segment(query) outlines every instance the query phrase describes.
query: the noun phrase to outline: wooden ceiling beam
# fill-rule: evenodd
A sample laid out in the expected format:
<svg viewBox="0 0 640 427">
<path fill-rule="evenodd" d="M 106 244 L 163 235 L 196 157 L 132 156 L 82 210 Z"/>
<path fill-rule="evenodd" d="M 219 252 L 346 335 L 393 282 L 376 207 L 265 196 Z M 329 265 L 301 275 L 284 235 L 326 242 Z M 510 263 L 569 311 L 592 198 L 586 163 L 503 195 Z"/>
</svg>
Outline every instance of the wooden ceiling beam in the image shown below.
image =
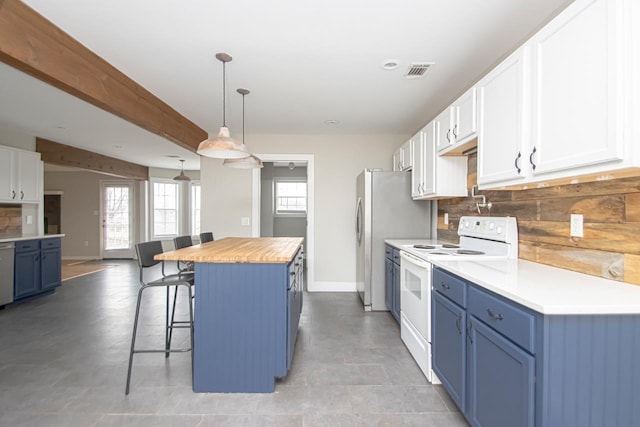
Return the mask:
<svg viewBox="0 0 640 427">
<path fill-rule="evenodd" d="M 149 171 L 148 167 L 84 150 L 41 138 L 36 138 L 36 151 L 40 153 L 43 162 L 56 165 L 77 168 L 119 177 L 140 180 L 147 180 L 149 177 Z"/>
<path fill-rule="evenodd" d="M 196 151 L 198 144 L 208 136 L 206 132 L 148 91 L 33 10 L 19 0 L 0 0 L 0 61 L 16 68 L 102 109 L 116 115 L 153 133 L 161 136 L 191 151 Z"/>
</svg>

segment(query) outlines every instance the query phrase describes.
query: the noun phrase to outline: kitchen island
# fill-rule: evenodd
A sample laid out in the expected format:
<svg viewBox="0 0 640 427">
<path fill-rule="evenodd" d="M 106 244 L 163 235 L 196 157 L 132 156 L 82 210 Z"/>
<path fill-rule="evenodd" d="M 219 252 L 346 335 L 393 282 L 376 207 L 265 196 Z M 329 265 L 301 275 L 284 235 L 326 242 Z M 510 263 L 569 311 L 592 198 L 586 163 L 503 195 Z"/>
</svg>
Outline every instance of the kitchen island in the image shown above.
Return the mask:
<svg viewBox="0 0 640 427">
<path fill-rule="evenodd" d="M 273 392 L 276 378 L 285 377 L 291 365 L 302 303 L 303 277 L 302 238 L 226 238 L 157 255 L 156 259 L 167 261 L 191 261 L 195 263 L 195 288 L 193 386 L 194 392 L 228 392 L 261 393 Z"/>
</svg>

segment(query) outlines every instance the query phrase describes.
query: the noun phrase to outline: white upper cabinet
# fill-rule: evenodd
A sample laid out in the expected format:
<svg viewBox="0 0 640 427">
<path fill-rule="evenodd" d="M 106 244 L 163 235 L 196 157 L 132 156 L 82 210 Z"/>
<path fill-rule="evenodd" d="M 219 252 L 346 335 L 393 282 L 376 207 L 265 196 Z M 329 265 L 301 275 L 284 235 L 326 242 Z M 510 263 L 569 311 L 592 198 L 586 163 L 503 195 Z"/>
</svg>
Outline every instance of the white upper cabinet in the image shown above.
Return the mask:
<svg viewBox="0 0 640 427">
<path fill-rule="evenodd" d="M 393 159 L 393 171 L 403 171 L 411 169 L 413 166 L 414 161 L 413 158 L 413 149 L 414 141 L 415 140 L 411 139 L 406 142 L 394 152 Z"/>
<path fill-rule="evenodd" d="M 622 99 L 624 95 L 620 89 L 623 82 L 623 45 L 621 41 L 619 7 L 622 1 L 614 0 L 593 0 L 580 2 L 563 15 L 546 26 L 529 41 L 532 51 L 533 116 L 532 121 L 532 166 L 534 175 L 623 159 L 623 128 Z"/>
<path fill-rule="evenodd" d="M 437 145 L 437 149 L 440 155 L 446 154 L 459 155 L 468 148 L 470 142 L 474 141 L 477 133 L 477 115 L 476 88 L 473 87 L 466 92 L 436 118 Z"/>
<path fill-rule="evenodd" d="M 42 191 L 42 164 L 39 153 L 15 149 L 8 147 L 0 146 L 0 202 L 9 203 L 36 203 L 40 202 Z"/>
<path fill-rule="evenodd" d="M 639 167 L 637 141 L 632 140 L 630 130 L 634 119 L 630 110 L 638 101 L 632 102 L 632 77 L 632 59 L 638 60 L 633 48 L 629 12 L 632 0 L 576 0 L 487 76 L 478 85 L 478 181 L 480 189 L 527 185 L 544 182 L 577 182 L 624 175 L 628 169 Z"/>
<path fill-rule="evenodd" d="M 527 128 L 529 113 L 528 105 L 530 105 L 528 77 L 528 48 L 520 48 L 487 75 L 477 84 L 478 94 L 478 184 L 482 189 L 482 185 L 512 181 L 520 181 L 526 176 L 522 169 L 526 159 L 530 140 Z"/>
<path fill-rule="evenodd" d="M 436 199 L 450 197 L 461 197 L 467 195 L 466 181 L 467 175 L 467 157 L 459 156 L 441 157 L 436 154 L 436 131 L 437 123 L 435 119 L 422 129 L 414 140 L 414 166 L 412 170 L 412 199 Z"/>
</svg>

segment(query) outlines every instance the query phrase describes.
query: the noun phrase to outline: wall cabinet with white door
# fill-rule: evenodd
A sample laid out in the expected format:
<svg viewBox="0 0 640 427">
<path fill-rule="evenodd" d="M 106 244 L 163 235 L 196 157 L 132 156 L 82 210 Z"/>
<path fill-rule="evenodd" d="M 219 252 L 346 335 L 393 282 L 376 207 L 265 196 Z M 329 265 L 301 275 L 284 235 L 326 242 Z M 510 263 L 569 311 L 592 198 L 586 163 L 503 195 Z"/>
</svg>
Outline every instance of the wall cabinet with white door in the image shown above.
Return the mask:
<svg viewBox="0 0 640 427">
<path fill-rule="evenodd" d="M 442 112 L 436 119 L 437 148 L 439 155 L 459 155 L 476 144 L 475 139 L 477 135 L 477 115 L 476 88 L 474 87 L 467 91 L 460 97 L 449 107 Z"/>
<path fill-rule="evenodd" d="M 0 202 L 7 203 L 39 203 L 42 197 L 42 164 L 39 153 L 21 150 L 10 147 L 0 146 Z"/>
<path fill-rule="evenodd" d="M 640 166 L 640 151 L 631 135 L 633 98 L 632 72 L 631 57 L 637 71 L 637 52 L 633 53 L 631 22 L 626 13 L 631 6 L 631 0 L 577 0 L 537 33 L 479 83 L 478 182 L 481 189 L 523 185 L 544 181 L 566 182 L 597 179 L 601 174 L 625 175 L 639 172 L 631 169 Z"/>
<path fill-rule="evenodd" d="M 414 165 L 412 171 L 412 196 L 413 200 L 424 199 L 434 199 L 450 197 L 463 197 L 467 195 L 467 158 L 463 156 L 438 156 L 436 152 L 436 122 L 434 119 L 413 138 L 414 142 L 413 149 Z"/>
<path fill-rule="evenodd" d="M 413 149 L 414 143 L 415 145 L 414 137 L 406 142 L 394 152 L 393 159 L 393 171 L 403 171 L 408 170 L 412 168 L 414 164 Z"/>
</svg>

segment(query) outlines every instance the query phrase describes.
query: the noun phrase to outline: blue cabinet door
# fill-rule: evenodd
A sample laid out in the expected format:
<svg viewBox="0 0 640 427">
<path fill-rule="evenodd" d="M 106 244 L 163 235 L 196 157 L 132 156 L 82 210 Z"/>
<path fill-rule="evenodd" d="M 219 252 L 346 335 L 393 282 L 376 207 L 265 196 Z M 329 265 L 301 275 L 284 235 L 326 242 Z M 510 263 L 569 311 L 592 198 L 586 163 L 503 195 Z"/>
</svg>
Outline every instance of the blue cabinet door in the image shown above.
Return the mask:
<svg viewBox="0 0 640 427">
<path fill-rule="evenodd" d="M 466 311 L 438 293 L 432 292 L 432 357 L 433 369 L 455 403 L 464 414 L 465 410 L 466 392 Z"/>
<path fill-rule="evenodd" d="M 14 263 L 15 270 L 14 275 L 14 296 L 15 300 L 32 295 L 40 291 L 41 287 L 40 250 L 16 253 Z"/>
<path fill-rule="evenodd" d="M 390 258 L 385 258 L 385 302 L 386 306 L 389 311 L 393 311 L 393 263 Z"/>
<path fill-rule="evenodd" d="M 41 266 L 42 290 L 48 290 L 56 287 L 61 284 L 61 248 L 54 248 L 52 249 L 43 249 L 41 252 Z"/>
<path fill-rule="evenodd" d="M 468 348 L 469 376 L 469 406 L 467 410 L 467 418 L 473 426 L 494 427 L 511 427 L 515 426 L 534 427 L 535 367 L 534 358 L 523 350 L 474 317 L 470 315 L 469 332 L 470 344 Z"/>
<path fill-rule="evenodd" d="M 397 322 L 401 321 L 400 320 L 400 265 L 394 262 L 393 265 L 393 271 L 392 290 L 393 294 L 392 299 L 393 303 L 392 308 L 392 313 Z"/>
</svg>

